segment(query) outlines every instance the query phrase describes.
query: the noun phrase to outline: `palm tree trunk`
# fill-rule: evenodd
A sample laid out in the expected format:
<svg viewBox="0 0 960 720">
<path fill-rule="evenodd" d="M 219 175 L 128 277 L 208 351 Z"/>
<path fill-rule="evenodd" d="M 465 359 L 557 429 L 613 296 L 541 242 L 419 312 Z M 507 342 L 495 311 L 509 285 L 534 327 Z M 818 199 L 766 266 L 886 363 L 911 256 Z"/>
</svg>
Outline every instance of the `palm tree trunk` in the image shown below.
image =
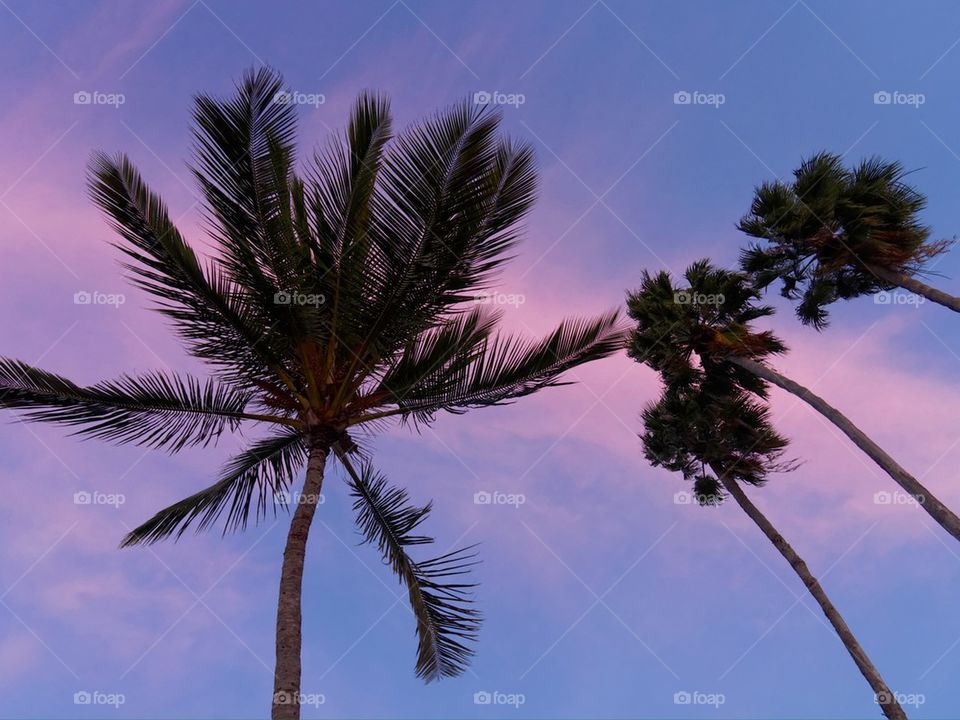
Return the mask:
<svg viewBox="0 0 960 720">
<path fill-rule="evenodd" d="M 878 266 L 870 265 L 866 268 L 877 277 L 887 283 L 908 290 L 933 302 L 946 307 L 956 312 L 960 312 L 960 297 L 951 295 L 926 284 L 907 274 L 893 271 Z"/>
<path fill-rule="evenodd" d="M 329 442 L 311 441 L 305 481 L 302 494 L 297 500 L 287 539 L 283 560 L 279 592 L 276 633 L 276 659 L 274 693 L 271 716 L 273 720 L 300 720 L 301 676 L 301 599 L 304 562 L 308 536 L 322 486 Z"/>
<path fill-rule="evenodd" d="M 713 468 L 723 486 L 761 530 L 791 566 L 820 607 L 840 638 L 848 652 L 875 693 L 876 700 L 880 705 L 884 715 L 891 720 L 907 720 L 907 716 L 899 704 L 894 694 L 886 684 L 842 617 L 828 597 L 817 579 L 813 577 L 804 561 L 755 505 L 750 500 L 736 481 L 717 469 Z"/>
<path fill-rule="evenodd" d="M 956 539 L 960 540 L 960 518 L 937 498 L 933 494 L 845 416 L 823 399 L 806 388 L 780 374 L 766 365 L 745 357 L 732 355 L 727 360 L 745 369 L 759 377 L 784 389 L 806 402 L 829 420 L 846 435 L 923 507 L 935 521 Z"/>
</svg>

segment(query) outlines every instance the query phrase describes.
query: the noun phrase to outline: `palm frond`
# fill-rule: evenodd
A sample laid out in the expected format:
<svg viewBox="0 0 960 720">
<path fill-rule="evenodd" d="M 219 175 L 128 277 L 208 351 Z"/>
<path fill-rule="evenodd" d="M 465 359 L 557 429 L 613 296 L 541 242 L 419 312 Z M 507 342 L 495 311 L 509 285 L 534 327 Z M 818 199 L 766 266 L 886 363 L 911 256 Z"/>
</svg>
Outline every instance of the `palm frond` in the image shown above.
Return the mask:
<svg viewBox="0 0 960 720">
<path fill-rule="evenodd" d="M 437 393 L 454 389 L 451 384 L 486 348 L 486 342 L 500 319 L 502 313 L 489 311 L 481 305 L 470 311 L 454 317 L 441 325 L 422 334 L 410 342 L 382 376 L 376 392 L 395 397 L 404 397 L 420 388 L 429 386 Z"/>
<path fill-rule="evenodd" d="M 233 277 L 246 287 L 255 288 L 265 283 L 270 272 L 274 281 L 283 283 L 290 265 L 289 186 L 293 160 L 296 128 L 296 107 L 285 93 L 281 76 L 267 67 L 245 73 L 233 97 L 226 100 L 202 94 L 195 99 L 194 134 L 198 167 L 193 171 L 206 199 L 206 206 L 224 253 L 224 260 Z"/>
<path fill-rule="evenodd" d="M 464 362 L 448 363 L 447 371 L 428 374 L 402 394 L 392 395 L 388 401 L 397 405 L 399 415 L 426 420 L 441 409 L 460 414 L 468 409 L 502 404 L 530 394 L 544 387 L 568 384 L 560 378 L 563 373 L 584 363 L 603 358 L 623 349 L 626 335 L 620 323 L 618 310 L 592 319 L 576 319 L 563 322 L 551 333 L 542 339 L 534 342 L 514 336 L 497 336 L 465 350 L 469 355 Z"/>
<path fill-rule="evenodd" d="M 387 154 L 375 202 L 377 211 L 370 229 L 382 282 L 374 286 L 372 298 L 358 319 L 365 332 L 364 348 L 371 347 L 375 356 L 385 357 L 437 322 L 451 307 L 470 300 L 489 284 L 517 239 L 516 222 L 525 214 L 535 195 L 536 181 L 530 146 L 514 144 L 498 138 L 499 117 L 465 101 L 397 136 Z"/>
<path fill-rule="evenodd" d="M 316 292 L 324 294 L 327 299 L 328 337 L 335 336 L 350 345 L 360 342 L 357 319 L 366 312 L 373 287 L 381 285 L 384 281 L 380 272 L 381 259 L 371 237 L 370 226 L 377 211 L 375 195 L 387 145 L 393 134 L 389 103 L 383 96 L 363 92 L 355 103 L 345 135 L 332 138 L 326 148 L 315 155 L 304 189 L 304 221 L 309 230 L 315 268 L 312 277 Z"/>
<path fill-rule="evenodd" d="M 98 152 L 91 161 L 89 187 L 92 198 L 111 219 L 112 226 L 125 242 L 115 245 L 134 262 L 123 265 L 136 285 L 150 293 L 158 302 L 160 311 L 173 320 L 178 332 L 187 342 L 193 354 L 226 370 L 233 378 L 276 378 L 276 369 L 282 365 L 285 357 L 281 345 L 275 342 L 269 321 L 253 310 L 223 276 L 212 268 L 204 269 L 196 255 L 173 224 L 161 199 L 150 190 L 128 158 L 122 154 L 114 158 Z"/>
<path fill-rule="evenodd" d="M 245 529 L 252 511 L 257 521 L 266 516 L 270 497 L 275 499 L 289 489 L 306 456 L 301 433 L 297 431 L 287 432 L 258 441 L 228 463 L 218 481 L 213 485 L 160 511 L 149 520 L 133 530 L 122 540 L 121 547 L 155 543 L 174 535 L 178 540 L 194 522 L 197 534 L 208 529 L 227 511 L 223 532 Z"/>
<path fill-rule="evenodd" d="M 27 420 L 50 422 L 77 428 L 75 434 L 100 438 L 119 443 L 132 443 L 176 452 L 185 446 L 211 443 L 226 429 L 235 429 L 243 419 L 255 417 L 244 413 L 251 395 L 227 385 L 157 372 L 136 376 L 125 375 L 115 380 L 82 387 L 63 377 L 11 359 L 0 358 L 0 407 L 22 411 Z"/>
<path fill-rule="evenodd" d="M 363 465 L 358 473 L 343 453 L 337 454 L 347 470 L 359 528 L 368 543 L 377 545 L 386 561 L 407 587 L 411 607 L 416 620 L 419 643 L 416 667 L 417 676 L 429 681 L 461 675 L 468 665 L 474 651 L 464 643 L 476 640 L 481 620 L 478 611 L 471 607 L 471 591 L 476 585 L 459 581 L 476 562 L 472 547 L 464 548 L 424 561 L 414 561 L 407 552 L 409 547 L 433 543 L 432 538 L 416 534 L 417 529 L 430 513 L 431 505 L 420 507 L 411 504 L 406 490 L 389 486 L 385 477 L 374 471 L 369 463 Z"/>
</svg>

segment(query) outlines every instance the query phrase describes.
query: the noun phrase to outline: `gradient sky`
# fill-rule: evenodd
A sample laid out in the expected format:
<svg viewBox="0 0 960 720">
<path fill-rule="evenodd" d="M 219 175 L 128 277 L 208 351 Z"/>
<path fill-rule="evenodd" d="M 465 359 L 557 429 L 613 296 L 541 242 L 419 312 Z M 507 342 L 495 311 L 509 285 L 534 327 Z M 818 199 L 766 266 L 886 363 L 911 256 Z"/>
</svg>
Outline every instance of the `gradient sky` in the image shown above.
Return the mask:
<svg viewBox="0 0 960 720">
<path fill-rule="evenodd" d="M 365 87 L 389 93 L 399 126 L 478 91 L 523 95 L 523 104 L 502 108 L 506 128 L 537 146 L 542 192 L 502 289 L 525 300 L 505 313 L 508 326 L 533 333 L 568 315 L 598 312 L 619 304 L 645 268 L 677 271 L 704 255 L 730 265 L 744 240 L 735 228 L 757 182 L 789 174 L 803 156 L 821 149 L 901 159 L 931 200 L 925 219 L 941 237 L 959 232 L 955 193 L 960 184 L 960 7 L 955 3 L 794 2 L 424 1 L 261 3 L 208 0 L 145 3 L 0 1 L 0 228 L 0 352 L 87 381 L 156 368 L 198 371 L 139 293 L 124 284 L 105 224 L 84 194 L 84 166 L 92 149 L 128 152 L 196 246 L 205 247 L 187 167 L 191 97 L 199 90 L 225 94 L 245 68 L 268 63 L 283 72 L 293 90 L 324 96 L 323 105 L 301 107 L 301 138 L 305 150 L 342 126 L 351 101 Z M 637 437 L 640 410 L 659 390 L 653 372 L 618 356 L 577 371 L 578 384 L 548 391 L 514 406 L 443 418 L 419 435 L 398 427 L 375 441 L 378 465 L 418 501 L 436 500 L 429 528 L 441 546 L 481 542 L 479 602 L 486 620 L 471 673 L 429 687 L 414 678 L 415 628 L 399 586 L 372 548 L 359 545 L 345 486 L 336 473 L 329 477 L 309 548 L 304 601 L 304 692 L 324 698 L 304 717 L 473 718 L 857 718 L 880 717 L 868 687 L 789 567 L 733 503 L 711 510 L 674 502 L 683 480 L 645 464 Z M 266 716 L 272 684 L 274 610 L 285 516 L 224 540 L 214 533 L 148 549 L 117 550 L 120 536 L 158 509 L 209 483 L 243 438 L 175 456 L 76 440 L 57 427 L 24 426 L 8 416 L 0 435 L 0 718 L 213 718 Z M 774 391 L 775 420 L 803 467 L 750 494 L 805 558 L 892 687 L 916 703 L 905 708 L 915 719 L 960 717 L 956 680 L 960 666 L 960 551 L 916 507 L 874 501 L 894 483 L 804 405 Z M 799 326 L 786 306 L 771 322 L 793 349 L 777 366 L 838 405 L 948 504 L 960 509 L 956 318 L 937 305 L 879 305 L 867 297 L 833 309 L 833 325 L 823 335 Z M 939 261 L 935 283 L 956 291 L 960 250 Z M 476 505 L 474 492 L 523 493 L 520 507 Z M 75 292 L 125 293 L 123 305 L 75 305 Z M 678 91 L 723 94 L 720 107 L 674 104 Z M 76 692 L 121 694 L 121 707 L 76 705 Z M 923 105 L 876 105 L 878 91 L 923 94 Z M 75 92 L 123 94 L 121 106 L 74 104 Z M 677 692 L 723 694 L 722 706 L 674 704 Z M 477 692 L 523 695 L 521 706 L 474 704 Z M 120 506 L 74 504 L 82 491 L 123 495 Z"/>
</svg>

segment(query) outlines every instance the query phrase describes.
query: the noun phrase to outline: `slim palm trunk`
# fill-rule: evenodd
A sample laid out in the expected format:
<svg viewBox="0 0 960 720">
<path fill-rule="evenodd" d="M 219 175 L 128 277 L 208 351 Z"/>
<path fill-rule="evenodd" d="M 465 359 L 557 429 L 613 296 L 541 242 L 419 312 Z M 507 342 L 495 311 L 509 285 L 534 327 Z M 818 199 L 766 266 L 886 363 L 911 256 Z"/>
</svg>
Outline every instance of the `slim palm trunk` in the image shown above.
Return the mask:
<svg viewBox="0 0 960 720">
<path fill-rule="evenodd" d="M 907 716 L 869 658 L 838 611 L 828 597 L 819 582 L 813 576 L 803 560 L 763 514 L 750 500 L 736 481 L 714 468 L 717 475 L 724 487 L 746 513 L 755 523 L 792 567 L 810 593 L 814 597 L 863 675 L 872 688 L 885 716 L 891 720 L 907 720 Z"/>
<path fill-rule="evenodd" d="M 766 365 L 741 356 L 728 356 L 729 361 L 786 390 L 806 402 L 829 420 L 846 435 L 922 506 L 936 522 L 955 538 L 960 540 L 960 518 L 939 500 L 924 486 L 846 417 L 823 399 L 806 388 L 780 374 Z"/>
<path fill-rule="evenodd" d="M 960 312 L 960 297 L 951 295 L 926 284 L 907 274 L 895 272 L 878 266 L 869 265 L 867 269 L 883 281 L 910 291 L 956 312 Z"/>
<path fill-rule="evenodd" d="M 322 486 L 326 461 L 329 450 L 328 443 L 311 442 L 305 481 L 301 497 L 297 498 L 296 506 L 290 526 L 283 558 L 278 601 L 276 637 L 276 662 L 274 691 L 271 720 L 300 720 L 301 674 L 301 602 L 303 569 L 308 536 Z"/>
</svg>

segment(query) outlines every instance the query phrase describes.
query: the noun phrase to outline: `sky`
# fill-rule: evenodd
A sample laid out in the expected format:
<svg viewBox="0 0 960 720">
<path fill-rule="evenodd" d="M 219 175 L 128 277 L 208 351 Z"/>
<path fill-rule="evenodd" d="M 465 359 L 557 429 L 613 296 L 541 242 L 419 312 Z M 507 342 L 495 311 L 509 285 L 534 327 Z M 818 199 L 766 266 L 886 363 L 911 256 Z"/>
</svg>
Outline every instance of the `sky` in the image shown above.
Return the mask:
<svg viewBox="0 0 960 720">
<path fill-rule="evenodd" d="M 923 218 L 940 238 L 960 232 L 954 193 L 960 185 L 960 5 L 952 2 L 877 3 L 862 1 L 641 2 L 632 0 L 281 2 L 0 2 L 0 353 L 91 383 L 126 372 L 166 369 L 202 374 L 140 292 L 125 284 L 109 229 L 85 194 L 85 165 L 93 150 L 128 153 L 197 249 L 208 249 L 190 176 L 189 112 L 196 92 L 228 94 L 244 70 L 266 64 L 282 72 L 299 101 L 301 157 L 344 125 L 351 102 L 364 88 L 388 93 L 400 128 L 462 98 L 488 97 L 501 106 L 505 131 L 536 148 L 542 185 L 516 258 L 502 276 L 506 325 L 533 336 L 566 317 L 616 308 L 646 269 L 678 272 L 702 256 L 732 266 L 745 239 L 735 228 L 759 182 L 788 176 L 803 157 L 826 148 L 855 161 L 875 154 L 902 161 L 930 202 Z M 480 543 L 477 602 L 485 618 L 474 664 L 463 677 L 426 686 L 414 677 L 415 627 L 401 588 L 372 548 L 361 545 L 343 477 L 331 472 L 311 535 L 304 588 L 304 718 L 875 718 L 881 715 L 865 682 L 793 572 L 735 504 L 703 509 L 685 502 L 683 479 L 644 462 L 639 411 L 659 393 L 655 373 L 618 355 L 571 372 L 572 383 L 504 407 L 439 418 L 430 429 L 391 428 L 373 442 L 378 466 L 417 501 L 435 500 L 428 527 L 441 548 Z M 221 465 L 257 431 L 175 455 L 72 439 L 62 428 L 25 425 L 6 413 L 0 433 L 0 718 L 254 718 L 266 716 L 272 688 L 274 612 L 286 514 L 236 535 L 186 535 L 180 542 L 120 551 L 119 538 L 157 510 L 211 483 Z M 839 433 L 794 397 L 773 391 L 774 420 L 801 466 L 749 494 L 807 561 L 912 718 L 958 717 L 960 549 Z M 803 328 L 774 292 L 778 314 L 768 322 L 792 348 L 776 367 L 838 406 L 952 508 L 958 509 L 960 331 L 946 309 L 905 296 L 886 305 L 865 297 L 834 308 L 827 332 Z M 956 293 L 960 251 L 938 258 L 932 283 Z M 513 502 L 484 504 L 481 492 Z"/>
</svg>

